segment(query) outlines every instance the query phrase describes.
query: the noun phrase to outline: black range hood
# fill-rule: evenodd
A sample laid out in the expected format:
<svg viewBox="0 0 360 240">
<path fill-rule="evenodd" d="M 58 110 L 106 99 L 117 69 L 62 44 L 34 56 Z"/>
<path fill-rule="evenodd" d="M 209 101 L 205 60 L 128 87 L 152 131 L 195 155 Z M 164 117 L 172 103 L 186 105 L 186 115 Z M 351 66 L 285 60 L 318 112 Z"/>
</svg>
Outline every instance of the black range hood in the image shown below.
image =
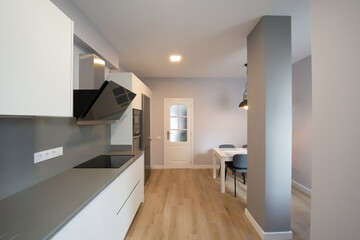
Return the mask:
<svg viewBox="0 0 360 240">
<path fill-rule="evenodd" d="M 101 120 L 118 120 L 122 115 L 135 97 L 136 94 L 127 89 L 112 81 L 104 81 L 102 85 L 99 90 L 94 89 L 88 90 L 74 90 L 73 100 L 74 104 L 73 109 L 73 116 L 80 120 L 86 121 Z"/>
</svg>

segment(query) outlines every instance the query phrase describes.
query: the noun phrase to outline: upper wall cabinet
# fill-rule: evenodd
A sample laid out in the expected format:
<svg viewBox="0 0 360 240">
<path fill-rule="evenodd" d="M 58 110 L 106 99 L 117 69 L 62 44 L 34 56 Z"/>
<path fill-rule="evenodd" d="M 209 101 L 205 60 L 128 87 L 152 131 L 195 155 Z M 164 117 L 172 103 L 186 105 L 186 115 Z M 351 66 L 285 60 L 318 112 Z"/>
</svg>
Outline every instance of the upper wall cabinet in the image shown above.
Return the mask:
<svg viewBox="0 0 360 240">
<path fill-rule="evenodd" d="M 152 91 L 134 74 L 131 72 L 113 72 L 115 73 L 110 73 L 107 77 L 108 80 L 111 80 L 119 84 L 137 94 L 135 98 L 132 102 L 132 108 L 138 109 L 142 110 L 142 94 L 144 94 L 151 98 Z"/>
<path fill-rule="evenodd" d="M 1 57 L 0 60 L 0 115 L 31 116 L 47 116 L 72 117 L 72 104 L 73 84 L 72 80 L 73 38 L 73 22 L 51 2 L 48 0 L 12 0 L 10 1 L 0 1 L 0 27 L 1 31 L 0 46 Z"/>
<path fill-rule="evenodd" d="M 142 93 L 151 98 L 152 92 L 144 83 L 131 72 L 114 72 L 116 73 L 111 73 L 107 76 L 107 80 L 111 80 L 136 93 L 136 96 L 132 102 L 131 107 L 142 110 Z M 132 133 L 132 109 L 128 108 L 120 119 L 115 123 L 111 125 L 111 145 L 132 145 L 133 138 Z"/>
</svg>

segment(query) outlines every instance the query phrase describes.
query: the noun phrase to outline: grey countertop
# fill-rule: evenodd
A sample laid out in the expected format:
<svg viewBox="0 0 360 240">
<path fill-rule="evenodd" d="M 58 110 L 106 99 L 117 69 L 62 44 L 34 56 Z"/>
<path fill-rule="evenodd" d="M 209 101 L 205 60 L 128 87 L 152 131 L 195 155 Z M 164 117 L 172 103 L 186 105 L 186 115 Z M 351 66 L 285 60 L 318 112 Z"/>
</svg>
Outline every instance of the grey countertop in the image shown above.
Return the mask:
<svg viewBox="0 0 360 240">
<path fill-rule="evenodd" d="M 49 238 L 57 231 L 79 211 L 85 206 L 123 171 L 141 155 L 142 151 L 123 151 L 119 152 L 105 153 L 109 155 L 135 155 L 132 159 L 119 168 L 115 169 L 71 169 L 13 195 L 0 201 L 0 239 L 17 239 L 36 240 Z"/>
</svg>

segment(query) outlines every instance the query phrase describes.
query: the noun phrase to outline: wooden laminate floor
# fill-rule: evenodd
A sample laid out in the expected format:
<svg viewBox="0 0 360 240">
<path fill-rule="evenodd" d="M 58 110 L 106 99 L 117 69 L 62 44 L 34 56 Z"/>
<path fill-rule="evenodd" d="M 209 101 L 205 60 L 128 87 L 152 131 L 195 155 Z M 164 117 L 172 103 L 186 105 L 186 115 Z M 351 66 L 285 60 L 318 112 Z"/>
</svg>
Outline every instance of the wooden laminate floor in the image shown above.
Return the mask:
<svg viewBox="0 0 360 240">
<path fill-rule="evenodd" d="M 233 185 L 233 178 L 228 174 L 226 186 L 226 194 L 220 194 L 220 179 L 212 179 L 212 170 L 208 169 L 169 169 L 167 170 L 152 170 L 151 176 L 145 187 L 145 202 L 141 205 L 133 222 L 126 236 L 125 240 L 163 239 L 178 240 L 223 240 L 227 239 L 256 240 L 261 239 L 245 216 L 244 211 L 246 204 L 246 186 L 239 182 L 237 184 L 237 198 L 234 198 Z M 294 234 L 294 240 L 305 240 L 310 239 L 309 235 L 310 229 L 310 198 L 297 190 L 293 188 L 292 197 L 292 203 L 291 228 Z"/>
</svg>

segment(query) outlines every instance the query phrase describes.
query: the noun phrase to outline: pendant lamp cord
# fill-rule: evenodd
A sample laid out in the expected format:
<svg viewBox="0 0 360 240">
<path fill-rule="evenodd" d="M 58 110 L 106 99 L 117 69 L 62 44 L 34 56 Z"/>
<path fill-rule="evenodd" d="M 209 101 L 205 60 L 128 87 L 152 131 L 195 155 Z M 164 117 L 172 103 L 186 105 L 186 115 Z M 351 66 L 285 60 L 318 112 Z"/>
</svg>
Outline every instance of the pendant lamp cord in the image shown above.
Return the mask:
<svg viewBox="0 0 360 240">
<path fill-rule="evenodd" d="M 247 100 L 247 81 L 246 83 L 246 88 L 243 94 L 243 100 Z"/>
<path fill-rule="evenodd" d="M 243 94 L 243 100 L 247 100 L 247 78 L 246 80 L 246 88 Z M 246 62 L 244 65 L 246 68 L 246 77 L 248 75 L 248 71 L 247 64 Z"/>
</svg>

